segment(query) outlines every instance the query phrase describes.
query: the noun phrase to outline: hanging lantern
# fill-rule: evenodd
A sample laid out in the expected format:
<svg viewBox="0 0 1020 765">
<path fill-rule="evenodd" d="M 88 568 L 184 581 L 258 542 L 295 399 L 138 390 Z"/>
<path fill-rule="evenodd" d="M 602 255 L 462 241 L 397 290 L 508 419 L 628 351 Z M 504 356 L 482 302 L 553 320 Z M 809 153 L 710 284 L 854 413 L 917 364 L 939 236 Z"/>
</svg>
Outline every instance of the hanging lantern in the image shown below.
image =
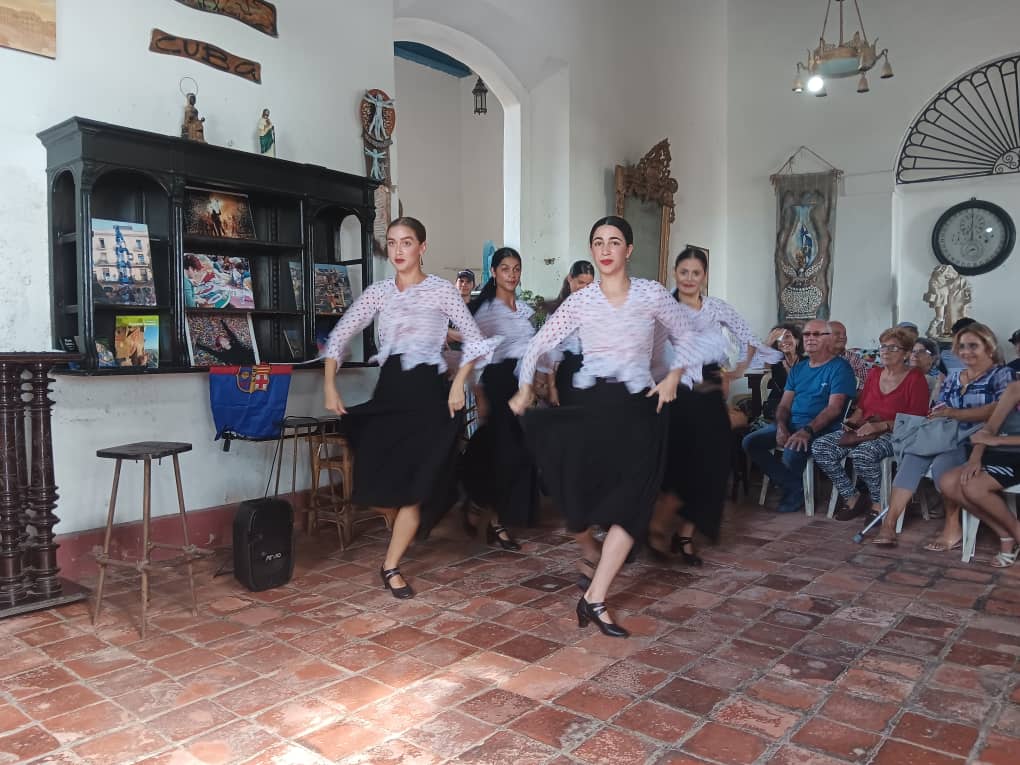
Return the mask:
<svg viewBox="0 0 1020 765">
<path fill-rule="evenodd" d="M 474 98 L 474 114 L 478 115 L 487 113 L 486 98 L 488 90 L 480 77 L 479 77 L 472 91 Z"/>
</svg>

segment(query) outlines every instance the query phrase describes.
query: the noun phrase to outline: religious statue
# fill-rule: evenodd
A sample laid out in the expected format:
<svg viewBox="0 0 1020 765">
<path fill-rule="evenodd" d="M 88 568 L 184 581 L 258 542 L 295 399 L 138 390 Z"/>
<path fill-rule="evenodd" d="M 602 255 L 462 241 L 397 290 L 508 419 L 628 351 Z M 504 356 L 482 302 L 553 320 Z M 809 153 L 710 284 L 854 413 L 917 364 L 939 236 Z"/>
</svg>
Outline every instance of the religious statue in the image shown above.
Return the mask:
<svg viewBox="0 0 1020 765">
<path fill-rule="evenodd" d="M 270 109 L 263 109 L 257 127 L 260 154 L 272 157 L 276 156 L 275 149 L 276 143 L 275 132 L 275 128 L 270 119 Z"/>
<path fill-rule="evenodd" d="M 958 320 L 967 316 L 969 306 L 972 301 L 972 295 L 970 286 L 966 279 L 959 274 L 953 266 L 946 264 L 940 264 L 932 272 L 928 285 L 928 290 L 923 296 L 923 300 L 935 310 L 935 316 L 928 327 L 927 335 L 934 339 L 951 339 L 952 335 L 951 328 Z"/>
<path fill-rule="evenodd" d="M 196 94 L 190 91 L 186 96 L 186 104 L 184 112 L 184 119 L 181 125 L 181 137 L 187 139 L 205 143 L 204 132 L 204 118 L 199 116 L 198 111 L 195 105 L 196 101 Z"/>
</svg>

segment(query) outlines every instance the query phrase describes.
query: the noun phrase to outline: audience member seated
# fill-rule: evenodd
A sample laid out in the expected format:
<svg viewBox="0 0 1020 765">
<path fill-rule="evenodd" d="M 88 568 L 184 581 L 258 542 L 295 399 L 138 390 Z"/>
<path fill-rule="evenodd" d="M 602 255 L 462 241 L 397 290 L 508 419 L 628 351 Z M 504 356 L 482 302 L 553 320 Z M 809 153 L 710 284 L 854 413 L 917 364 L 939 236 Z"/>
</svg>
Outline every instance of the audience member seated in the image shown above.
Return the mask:
<svg viewBox="0 0 1020 765">
<path fill-rule="evenodd" d="M 897 324 L 896 327 L 906 329 L 911 336 L 911 347 L 916 343 L 920 335 L 917 325 L 912 322 L 904 321 Z"/>
<path fill-rule="evenodd" d="M 1007 365 L 1016 373 L 1020 374 L 1020 328 L 1013 333 L 1009 339 L 1009 341 L 1014 347 L 1015 352 L 1018 358 L 1012 361 Z"/>
<path fill-rule="evenodd" d="M 801 333 L 808 359 L 794 365 L 789 371 L 785 389 L 776 412 L 776 422 L 749 434 L 743 441 L 743 447 L 750 457 L 783 493 L 778 512 L 796 512 L 804 505 L 802 474 L 810 453 L 811 442 L 816 437 L 838 428 L 848 399 L 855 395 L 856 387 L 852 369 L 846 361 L 832 355 L 831 330 L 827 321 L 810 320 Z M 782 450 L 781 460 L 772 451 L 778 448 Z"/>
<path fill-rule="evenodd" d="M 881 511 L 881 460 L 894 455 L 891 437 L 896 415 L 900 412 L 924 416 L 929 410 L 929 390 L 921 371 L 906 366 L 914 335 L 903 327 L 885 330 L 880 337 L 880 350 L 882 366 L 871 369 L 857 403 L 857 409 L 845 422 L 842 429 L 819 437 L 812 443 L 812 453 L 816 462 L 829 478 L 845 504 L 834 516 L 839 520 L 849 520 L 863 513 L 870 503 L 871 511 L 876 514 Z M 847 457 L 851 459 L 857 476 L 867 487 L 867 494 L 858 491 L 848 475 L 844 463 Z"/>
<path fill-rule="evenodd" d="M 767 338 L 767 344 L 783 353 L 784 358 L 780 361 L 770 365 L 771 376 L 768 382 L 769 393 L 762 406 L 762 417 L 768 422 L 774 422 L 779 403 L 785 390 L 789 370 L 803 358 L 803 349 L 801 331 L 795 324 L 782 324 L 774 327 Z"/>
<path fill-rule="evenodd" d="M 951 346 L 941 351 L 940 356 L 942 366 L 946 374 L 963 369 L 965 365 L 961 359 L 955 354 Z M 951 334 L 955 338 L 959 331 L 965 327 L 977 322 L 976 320 L 968 317 L 964 317 L 955 322 L 951 328 Z"/>
<path fill-rule="evenodd" d="M 913 345 L 909 360 L 909 366 L 919 369 L 925 376 L 929 390 L 929 403 L 934 404 L 937 399 L 945 379 L 945 370 L 939 357 L 939 348 L 936 342 L 928 338 L 918 338 Z"/>
<path fill-rule="evenodd" d="M 953 351 L 964 364 L 964 369 L 949 373 L 928 418 L 945 417 L 965 423 L 982 423 L 990 417 L 997 402 L 1013 378 L 1013 371 L 1002 365 L 995 334 L 984 325 L 972 321 L 957 333 L 953 340 Z M 894 478 L 888 510 L 879 533 L 872 543 L 887 546 L 896 546 L 896 524 L 929 467 L 935 485 L 939 486 L 943 475 L 966 462 L 965 446 L 961 444 L 934 456 L 903 455 Z M 937 551 L 959 548 L 962 535 L 958 505 L 945 496 L 945 521 L 942 534 L 925 548 Z"/>
<path fill-rule="evenodd" d="M 847 351 L 848 338 L 846 326 L 842 322 L 836 321 L 828 321 L 832 331 L 832 355 L 846 360 L 853 370 L 858 390 L 862 388 L 866 380 L 868 372 L 868 366 L 860 353 Z"/>
<path fill-rule="evenodd" d="M 1001 495 L 1003 490 L 1020 483 L 1020 382 L 1012 382 L 1007 388 L 984 427 L 969 438 L 973 447 L 967 463 L 943 475 L 939 485 L 943 494 L 989 525 L 999 537 L 1000 551 L 991 561 L 992 567 L 1003 568 L 1013 566 L 1020 552 L 1020 522 L 1010 511 Z"/>
</svg>

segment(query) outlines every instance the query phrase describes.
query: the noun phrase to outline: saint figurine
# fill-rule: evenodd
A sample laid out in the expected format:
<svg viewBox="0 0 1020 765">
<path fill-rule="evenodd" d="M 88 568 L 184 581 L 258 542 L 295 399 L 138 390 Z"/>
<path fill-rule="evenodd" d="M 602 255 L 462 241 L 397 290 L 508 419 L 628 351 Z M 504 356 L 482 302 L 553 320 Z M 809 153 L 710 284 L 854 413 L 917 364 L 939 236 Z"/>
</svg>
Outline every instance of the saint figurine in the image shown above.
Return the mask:
<svg viewBox="0 0 1020 765">
<path fill-rule="evenodd" d="M 196 97 L 195 93 L 188 93 L 186 96 L 186 104 L 184 112 L 184 119 L 181 126 L 181 137 L 187 139 L 205 143 L 204 132 L 204 118 L 199 117 L 197 109 L 195 105 L 196 101 Z"/>
<path fill-rule="evenodd" d="M 275 147 L 276 143 L 275 134 L 275 128 L 270 119 L 270 109 L 263 109 L 257 128 L 260 155 L 275 157 Z"/>
</svg>

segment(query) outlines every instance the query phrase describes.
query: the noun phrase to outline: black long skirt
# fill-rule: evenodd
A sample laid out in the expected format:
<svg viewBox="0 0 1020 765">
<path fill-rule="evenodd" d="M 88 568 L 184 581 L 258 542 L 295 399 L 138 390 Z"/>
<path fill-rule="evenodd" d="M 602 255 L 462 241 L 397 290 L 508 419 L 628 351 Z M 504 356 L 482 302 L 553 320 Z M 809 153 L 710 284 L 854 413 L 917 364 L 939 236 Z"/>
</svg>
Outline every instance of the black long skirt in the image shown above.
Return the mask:
<svg viewBox="0 0 1020 765">
<path fill-rule="evenodd" d="M 470 499 L 480 505 L 493 508 L 502 524 L 518 527 L 532 525 L 535 519 L 538 503 L 537 470 L 526 443 L 520 420 L 509 408 L 509 401 L 519 388 L 515 372 L 517 359 L 508 359 L 502 362 L 486 366 L 481 375 L 481 382 L 488 404 L 488 416 L 485 422 L 471 437 L 462 459 L 462 482 Z"/>
<path fill-rule="evenodd" d="M 399 356 L 390 356 L 383 365 L 371 401 L 350 408 L 341 420 L 343 431 L 350 442 L 354 453 L 352 500 L 357 505 L 385 508 L 422 505 L 420 532 L 426 534 L 449 507 L 458 434 L 463 426 L 463 413 L 451 418 L 448 407 L 450 384 L 435 365 L 419 365 L 405 371 L 401 368 Z"/>
<path fill-rule="evenodd" d="M 583 355 L 566 351 L 556 370 L 555 379 L 560 406 L 569 406 L 577 403 L 576 394 L 577 390 L 574 386 L 573 381 L 574 374 L 580 370 L 583 362 Z"/>
<path fill-rule="evenodd" d="M 669 432 L 666 464 L 662 485 L 663 492 L 673 494 L 683 501 L 679 514 L 693 523 L 700 532 L 714 541 L 718 539 L 730 469 L 731 429 L 724 398 L 720 387 L 694 391 L 682 385 L 678 389 L 676 399 L 668 405 Z"/>
<path fill-rule="evenodd" d="M 563 514 L 569 531 L 577 534 L 596 524 L 606 528 L 618 524 L 639 542 L 645 539 L 654 501 L 660 487 L 665 460 L 668 420 L 665 414 L 656 414 L 657 397 L 646 398 L 647 390 L 632 395 L 623 384 L 599 380 L 593 387 L 576 391 L 576 405 L 530 410 L 524 416 L 524 429 L 545 486 Z"/>
</svg>

